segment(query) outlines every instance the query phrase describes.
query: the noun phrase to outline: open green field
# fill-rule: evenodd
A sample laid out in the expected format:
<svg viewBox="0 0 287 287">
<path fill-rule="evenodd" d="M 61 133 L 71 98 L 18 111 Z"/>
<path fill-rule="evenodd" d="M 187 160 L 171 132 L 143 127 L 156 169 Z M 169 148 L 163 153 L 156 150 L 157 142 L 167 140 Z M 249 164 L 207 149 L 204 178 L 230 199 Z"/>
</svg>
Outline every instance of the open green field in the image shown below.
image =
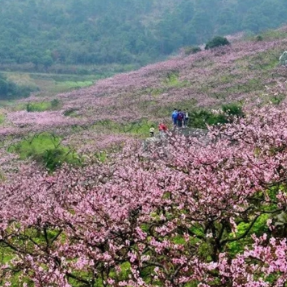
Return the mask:
<svg viewBox="0 0 287 287">
<path fill-rule="evenodd" d="M 84 75 L 62 74 L 27 73 L 23 72 L 2 72 L 8 79 L 16 83 L 16 84 L 37 87 L 38 91 L 34 93 L 38 96 L 53 96 L 59 93 L 70 91 L 74 89 L 77 89 L 90 86 L 94 84 L 98 80 L 104 76 L 98 75 Z"/>
</svg>

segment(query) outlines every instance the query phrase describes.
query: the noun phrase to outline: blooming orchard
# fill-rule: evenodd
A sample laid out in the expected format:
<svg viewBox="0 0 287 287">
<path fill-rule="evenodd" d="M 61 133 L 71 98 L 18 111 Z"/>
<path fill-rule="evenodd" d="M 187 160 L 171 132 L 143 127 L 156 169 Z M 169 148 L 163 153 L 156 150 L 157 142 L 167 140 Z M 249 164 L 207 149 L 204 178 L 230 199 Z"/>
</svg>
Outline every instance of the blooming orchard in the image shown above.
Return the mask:
<svg viewBox="0 0 287 287">
<path fill-rule="evenodd" d="M 66 166 L 51 175 L 46 174 L 26 166 L 13 181 L 2 183 L 0 187 L 1 206 L 0 241 L 4 258 L 1 267 L 1 284 L 17 281 L 20 286 L 28 286 L 33 283 L 37 286 L 197 286 L 284 286 L 287 281 L 286 243 L 287 221 L 284 221 L 287 204 L 286 182 L 287 168 L 287 120 L 286 108 L 264 107 L 236 123 L 211 129 L 206 139 L 171 137 L 162 146 L 143 151 L 136 145 L 127 146 L 117 157 L 105 164 L 95 164 L 77 169 Z"/>
<path fill-rule="evenodd" d="M 57 126 L 81 125 L 106 120 L 121 123 L 136 121 L 146 117 L 152 120 L 156 121 L 168 118 L 171 111 L 174 107 L 182 108 L 207 107 L 219 106 L 223 103 L 239 101 L 249 99 L 253 100 L 265 92 L 264 86 L 272 86 L 278 81 L 286 81 L 286 68 L 277 66 L 279 57 L 286 48 L 286 38 L 260 41 L 239 41 L 229 46 L 222 47 L 214 50 L 202 51 L 196 54 L 188 56 L 178 56 L 163 62 L 149 65 L 136 71 L 120 74 L 111 78 L 100 80 L 91 87 L 57 95 L 56 99 L 62 104 L 56 110 L 40 112 L 16 111 L 8 111 L 6 121 L 9 126 L 16 126 L 24 129 L 30 126 L 39 130 L 45 130 Z M 44 101 L 48 102 L 52 99 L 33 96 L 21 101 L 21 105 Z"/>
<path fill-rule="evenodd" d="M 92 87 L 59 95 L 61 104 L 58 110 L 39 112 L 7 110 L 1 127 L 0 214 L 0 245 L 1 257 L 0 282 L 2 286 L 74 286 L 154 286 L 179 287 L 208 286 L 261 287 L 285 286 L 287 282 L 286 254 L 287 216 L 287 121 L 286 103 L 281 106 L 254 107 L 272 99 L 280 102 L 286 94 L 286 69 L 277 66 L 278 57 L 287 44 L 285 39 L 255 42 L 237 42 L 231 46 L 203 52 L 186 57 L 179 57 L 98 82 Z M 132 123 L 141 123 L 142 119 L 156 120 L 168 117 L 172 107 L 213 106 L 246 99 L 250 101 L 245 117 L 232 124 L 210 128 L 209 133 L 201 138 L 187 138 L 183 136 L 170 136 L 163 143 L 143 147 L 135 143 L 127 145 L 121 153 L 111 156 L 103 163 L 94 157 L 98 152 L 127 141 L 132 136 L 126 132 L 133 129 Z M 86 156 L 82 167 L 63 166 L 51 175 L 27 161 L 20 169 L 16 156 L 8 153 L 8 147 L 23 148 L 43 131 L 52 133 L 58 149 L 53 150 L 52 157 L 61 151 L 76 152 L 78 157 Z M 35 97 L 24 101 L 38 101 Z"/>
<path fill-rule="evenodd" d="M 173 108 L 189 109 L 190 115 L 201 107 L 219 109 L 222 103 L 249 102 L 252 106 L 271 101 L 280 102 L 286 93 L 285 89 L 286 69 L 278 66 L 278 58 L 285 49 L 286 45 L 286 39 L 272 39 L 264 38 L 263 41 L 238 41 L 230 46 L 201 52 L 188 56 L 178 56 L 163 62 L 149 65 L 136 71 L 117 75 L 111 78 L 100 80 L 91 87 L 57 95 L 54 99 L 32 96 L 26 99 L 22 99 L 16 107 L 7 107 L 1 110 L 0 128 L 0 139 L 17 139 L 26 138 L 31 134 L 39 134 L 43 132 L 48 132 L 60 136 L 71 151 L 87 152 L 92 154 L 114 146 L 136 133 L 148 134 L 149 125 L 163 121 L 170 122 L 170 114 Z M 50 107 L 54 100 L 59 104 L 52 109 L 39 112 L 27 109 L 31 105 L 45 103 Z M 142 125 L 140 132 L 126 127 L 130 127 L 137 124 Z M 277 82 L 283 83 L 283 92 L 275 86 Z"/>
</svg>

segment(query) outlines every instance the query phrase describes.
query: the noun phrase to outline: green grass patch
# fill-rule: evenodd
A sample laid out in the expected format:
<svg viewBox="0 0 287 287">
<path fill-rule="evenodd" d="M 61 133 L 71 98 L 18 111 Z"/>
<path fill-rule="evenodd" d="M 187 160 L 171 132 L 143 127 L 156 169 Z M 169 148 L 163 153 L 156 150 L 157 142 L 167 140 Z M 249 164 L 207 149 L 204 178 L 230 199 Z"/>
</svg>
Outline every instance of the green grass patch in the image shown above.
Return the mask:
<svg viewBox="0 0 287 287">
<path fill-rule="evenodd" d="M 68 91 L 76 89 L 78 89 L 86 87 L 93 85 L 93 81 L 65 81 L 63 82 L 55 82 L 55 84 L 51 91 L 57 93 Z"/>
<path fill-rule="evenodd" d="M 25 139 L 9 147 L 8 150 L 10 152 L 17 153 L 21 159 L 33 158 L 32 159 L 44 165 L 49 171 L 53 171 L 64 163 L 76 165 L 80 165 L 82 162 L 76 153 L 67 147 L 66 147 L 61 144 L 62 138 L 48 133 L 41 133 L 43 134 L 38 134 Z"/>
<path fill-rule="evenodd" d="M 277 94 L 279 95 L 272 96 L 270 99 L 272 104 L 277 105 L 279 105 L 286 97 L 286 95 L 282 94 Z"/>
<path fill-rule="evenodd" d="M 229 103 L 231 104 L 226 104 L 221 106 L 222 111 L 218 111 L 218 113 L 213 112 L 205 109 L 197 110 L 192 110 L 188 112 L 189 116 L 189 119 L 188 126 L 194 128 L 206 129 L 207 125 L 212 126 L 210 125 L 224 124 L 229 123 L 233 121 L 235 117 L 244 117 L 244 115 L 241 104 L 239 103 Z"/>
<path fill-rule="evenodd" d="M 38 102 L 34 103 L 28 103 L 26 107 L 26 110 L 29 112 L 37 112 L 46 111 L 51 109 L 51 104 L 48 102 Z"/>
<path fill-rule="evenodd" d="M 58 99 L 54 99 L 50 101 L 28 102 L 30 103 L 17 102 L 13 101 L 9 102 L 1 102 L 2 105 L 8 109 L 12 111 L 18 111 L 25 110 L 29 112 L 38 112 L 47 111 L 56 110 L 62 107 L 62 103 Z"/>
<path fill-rule="evenodd" d="M 206 129 L 207 127 L 207 125 L 224 124 L 228 122 L 228 121 L 225 115 L 221 114 L 215 114 L 206 110 L 201 109 L 203 110 L 189 112 L 189 119 L 188 126 L 191 127 L 195 128 Z"/>
<path fill-rule="evenodd" d="M 54 99 L 54 100 L 47 102 L 36 102 L 28 103 L 26 106 L 26 110 L 29 112 L 39 112 L 43 111 L 54 110 L 58 109 L 61 105 L 61 103 L 58 99 Z"/>
<path fill-rule="evenodd" d="M 37 73 L 12 72 L 3 72 L 3 75 L 5 75 L 9 81 L 12 81 L 23 90 L 19 90 L 19 92 L 27 94 L 27 91 L 23 88 L 30 87 L 28 92 L 35 91 L 37 95 L 42 96 L 53 96 L 59 93 L 65 92 L 93 85 L 95 81 L 104 77 L 104 75 L 87 75 L 65 74 Z"/>
<path fill-rule="evenodd" d="M 62 103 L 58 99 L 54 99 L 50 101 L 28 102 L 30 103 L 16 102 L 15 101 L 9 102 L 1 102 L 2 105 L 8 109 L 12 111 L 18 111 L 25 110 L 28 112 L 38 112 L 47 111 L 56 110 L 62 107 Z"/>
<path fill-rule="evenodd" d="M 179 73 L 177 72 L 170 72 L 172 73 L 168 73 L 167 76 L 164 81 L 164 85 L 168 87 L 176 88 L 180 88 L 185 87 L 190 85 L 188 81 L 180 81 L 179 78 Z"/>
<path fill-rule="evenodd" d="M 156 128 L 156 123 L 144 119 L 136 121 L 127 123 L 119 123 L 109 120 L 104 120 L 96 122 L 93 127 L 96 128 L 105 128 L 103 129 L 116 133 L 126 134 L 124 133 L 135 135 L 140 135 L 147 136 L 149 133 L 149 129 L 153 124 Z"/>
<path fill-rule="evenodd" d="M 79 76 L 81 75 L 65 74 L 37 74 L 35 73 L 30 75 L 40 88 L 42 94 L 55 94 L 85 87 L 90 86 L 94 84 L 95 80 L 102 78 L 96 75 L 85 75 Z"/>
</svg>

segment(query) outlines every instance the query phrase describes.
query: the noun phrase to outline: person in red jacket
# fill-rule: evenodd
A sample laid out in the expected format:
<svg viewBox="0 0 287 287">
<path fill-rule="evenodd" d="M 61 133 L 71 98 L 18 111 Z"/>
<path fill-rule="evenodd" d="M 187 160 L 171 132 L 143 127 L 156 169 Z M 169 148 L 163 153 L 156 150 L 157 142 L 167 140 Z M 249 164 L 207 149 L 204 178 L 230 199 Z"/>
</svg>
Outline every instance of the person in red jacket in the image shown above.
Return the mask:
<svg viewBox="0 0 287 287">
<path fill-rule="evenodd" d="M 158 127 L 160 135 L 164 135 L 165 134 L 167 130 L 167 126 L 163 123 L 160 123 Z"/>
</svg>

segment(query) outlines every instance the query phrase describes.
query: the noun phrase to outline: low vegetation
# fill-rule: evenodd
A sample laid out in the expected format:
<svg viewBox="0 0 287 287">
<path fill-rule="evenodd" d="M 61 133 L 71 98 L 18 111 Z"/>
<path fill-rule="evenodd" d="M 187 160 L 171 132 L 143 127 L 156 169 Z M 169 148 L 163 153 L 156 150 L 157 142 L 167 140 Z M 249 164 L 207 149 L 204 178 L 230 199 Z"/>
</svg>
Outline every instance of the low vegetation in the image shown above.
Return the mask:
<svg viewBox="0 0 287 287">
<path fill-rule="evenodd" d="M 62 140 L 61 137 L 56 136 L 52 134 L 46 133 L 42 133 L 40 134 L 36 134 L 20 141 L 9 147 L 8 150 L 10 152 L 17 153 L 20 157 L 20 159 L 26 159 L 30 158 L 35 161 L 43 165 L 47 170 L 51 171 L 55 171 L 55 169 L 60 167 L 64 163 L 74 164 L 78 165 L 81 164 L 81 161 L 75 152 L 68 147 L 61 145 Z"/>
<path fill-rule="evenodd" d="M 27 103 L 26 108 L 27 112 L 39 112 L 43 111 L 56 110 L 60 108 L 61 106 L 61 102 L 57 99 L 53 99 L 52 101 L 46 102 L 31 102 Z"/>
<path fill-rule="evenodd" d="M 221 36 L 217 36 L 215 37 L 206 43 L 205 47 L 205 51 L 206 50 L 222 46 L 230 45 L 230 43 L 227 39 L 227 38 Z"/>
<path fill-rule="evenodd" d="M 21 84 L 17 84 L 14 82 L 10 80 L 4 75 L 0 75 L 0 100 L 7 100 L 19 98 L 28 97 L 31 93 L 32 92 L 38 91 L 38 89 L 36 86 Z"/>
<path fill-rule="evenodd" d="M 201 51 L 201 48 L 197 46 L 189 46 L 184 48 L 184 53 L 187 55 L 193 54 L 197 53 Z"/>
<path fill-rule="evenodd" d="M 107 120 L 99 121 L 94 124 L 93 127 L 100 127 L 110 132 L 128 134 L 138 136 L 145 138 L 148 134 L 149 129 L 151 125 L 156 126 L 156 122 L 150 121 L 146 119 L 141 119 L 139 120 L 126 123 L 120 123 L 115 121 Z"/>
<path fill-rule="evenodd" d="M 202 109 L 191 110 L 188 112 L 189 116 L 189 121 L 188 126 L 194 128 L 206 129 L 208 125 L 209 126 L 221 124 L 231 123 L 236 119 L 244 116 L 244 115 L 241 104 L 236 103 L 232 103 L 230 104 L 222 105 L 221 109 L 216 110 L 212 110 Z"/>
</svg>

